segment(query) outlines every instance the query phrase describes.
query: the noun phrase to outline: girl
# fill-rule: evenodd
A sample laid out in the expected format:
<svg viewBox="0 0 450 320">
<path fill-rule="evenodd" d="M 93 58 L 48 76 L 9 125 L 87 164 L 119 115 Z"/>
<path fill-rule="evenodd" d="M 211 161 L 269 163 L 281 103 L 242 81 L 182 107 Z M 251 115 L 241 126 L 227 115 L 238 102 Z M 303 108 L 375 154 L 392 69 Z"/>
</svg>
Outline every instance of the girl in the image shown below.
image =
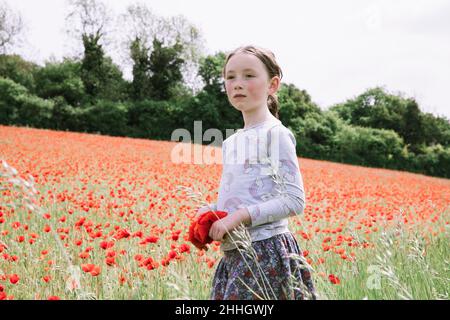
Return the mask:
<svg viewBox="0 0 450 320">
<path fill-rule="evenodd" d="M 216 269 L 212 285 L 211 299 L 295 299 L 316 298 L 314 287 L 310 274 L 300 258 L 302 254 L 295 238 L 288 228 L 288 217 L 302 214 L 305 206 L 303 183 L 296 154 L 296 141 L 291 131 L 278 120 L 278 102 L 275 94 L 279 88 L 282 72 L 271 51 L 255 46 L 238 47 L 227 56 L 222 73 L 225 80 L 225 87 L 228 99 L 232 106 L 242 112 L 245 126 L 223 141 L 222 147 L 223 171 L 218 196 L 218 202 L 199 209 L 198 215 L 210 209 L 229 212 L 227 216 L 212 225 L 209 235 L 214 241 L 221 241 L 221 248 L 224 254 Z M 254 260 L 245 255 L 235 240 L 238 239 L 236 229 L 242 223 L 248 229 Z"/>
</svg>

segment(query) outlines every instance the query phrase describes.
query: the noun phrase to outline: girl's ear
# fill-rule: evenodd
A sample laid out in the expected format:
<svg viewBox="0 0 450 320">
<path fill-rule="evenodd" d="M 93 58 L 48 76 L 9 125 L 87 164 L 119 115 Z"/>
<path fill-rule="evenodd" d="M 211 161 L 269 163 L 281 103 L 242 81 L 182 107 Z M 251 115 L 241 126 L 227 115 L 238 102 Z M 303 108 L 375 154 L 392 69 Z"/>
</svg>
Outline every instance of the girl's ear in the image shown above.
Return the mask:
<svg viewBox="0 0 450 320">
<path fill-rule="evenodd" d="M 276 93 L 278 91 L 280 84 L 280 78 L 278 76 L 274 76 L 270 81 L 269 89 L 269 93 L 270 95 Z"/>
</svg>

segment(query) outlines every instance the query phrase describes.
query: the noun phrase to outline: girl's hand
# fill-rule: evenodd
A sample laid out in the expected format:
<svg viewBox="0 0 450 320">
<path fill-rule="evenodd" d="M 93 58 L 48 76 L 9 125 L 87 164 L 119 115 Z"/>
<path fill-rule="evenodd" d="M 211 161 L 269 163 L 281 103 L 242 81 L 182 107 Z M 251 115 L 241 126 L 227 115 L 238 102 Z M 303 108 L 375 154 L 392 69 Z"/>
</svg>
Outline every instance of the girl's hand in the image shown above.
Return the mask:
<svg viewBox="0 0 450 320">
<path fill-rule="evenodd" d="M 222 219 L 215 221 L 212 225 L 209 232 L 209 237 L 216 241 L 222 241 L 224 236 L 229 232 L 236 228 L 242 222 L 247 225 L 251 220 L 248 210 L 245 207 L 244 209 L 240 209 Z"/>
</svg>

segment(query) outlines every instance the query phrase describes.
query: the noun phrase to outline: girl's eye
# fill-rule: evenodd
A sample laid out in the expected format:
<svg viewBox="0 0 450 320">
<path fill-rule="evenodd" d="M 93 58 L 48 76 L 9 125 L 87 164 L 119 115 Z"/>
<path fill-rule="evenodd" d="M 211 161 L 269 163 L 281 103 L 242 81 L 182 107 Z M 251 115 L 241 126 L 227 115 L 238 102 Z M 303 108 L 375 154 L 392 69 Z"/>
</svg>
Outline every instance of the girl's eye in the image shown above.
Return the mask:
<svg viewBox="0 0 450 320">
<path fill-rule="evenodd" d="M 252 75 L 245 75 L 248 77 L 255 77 Z M 232 79 L 235 77 L 231 77 L 231 76 L 226 79 Z"/>
</svg>

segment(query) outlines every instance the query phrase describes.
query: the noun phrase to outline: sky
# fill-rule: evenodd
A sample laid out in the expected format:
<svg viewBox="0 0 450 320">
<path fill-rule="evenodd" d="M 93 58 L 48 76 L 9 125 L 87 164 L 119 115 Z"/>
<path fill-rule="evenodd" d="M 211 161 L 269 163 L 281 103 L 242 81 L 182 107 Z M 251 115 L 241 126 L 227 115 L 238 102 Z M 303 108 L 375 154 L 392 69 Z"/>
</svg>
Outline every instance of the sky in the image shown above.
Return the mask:
<svg viewBox="0 0 450 320">
<path fill-rule="evenodd" d="M 450 86 L 450 0 L 378 0 L 318 0 L 314 1 L 292 0 L 230 0 L 224 1 L 202 0 L 142 0 L 156 15 L 166 17 L 182 15 L 198 28 L 205 39 L 206 53 L 213 54 L 219 51 L 228 52 L 241 45 L 252 44 L 270 49 L 275 55 L 283 71 L 282 82 L 291 83 L 310 94 L 312 99 L 323 111 L 335 104 L 351 99 L 376 86 L 384 87 L 387 92 L 415 98 L 423 112 L 429 112 L 450 119 L 450 104 L 447 99 Z M 66 0 L 3 0 L 13 9 L 21 13 L 25 23 L 25 42 L 15 52 L 30 60 L 41 64 L 52 56 L 57 59 L 70 55 L 71 48 L 64 32 L 67 4 Z M 107 0 L 107 6 L 117 15 L 123 13 L 128 5 L 137 2 L 129 0 Z M 107 52 L 116 60 L 114 52 Z"/>
</svg>

